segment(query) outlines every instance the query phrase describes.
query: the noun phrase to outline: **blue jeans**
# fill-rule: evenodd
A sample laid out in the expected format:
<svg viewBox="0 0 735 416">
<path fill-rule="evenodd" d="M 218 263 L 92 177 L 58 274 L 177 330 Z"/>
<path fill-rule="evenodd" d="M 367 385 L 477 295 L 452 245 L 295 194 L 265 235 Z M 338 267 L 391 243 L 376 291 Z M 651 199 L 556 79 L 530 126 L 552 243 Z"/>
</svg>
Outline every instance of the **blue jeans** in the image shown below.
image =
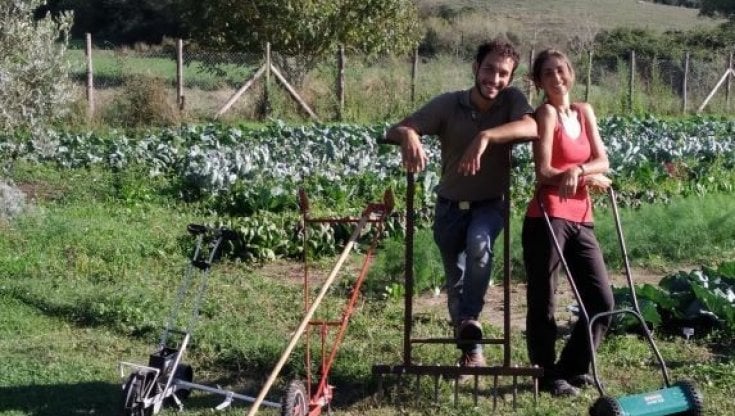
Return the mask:
<svg viewBox="0 0 735 416">
<path fill-rule="evenodd" d="M 433 225 L 434 238 L 441 254 L 445 272 L 449 314 L 455 328 L 465 319 L 477 320 L 484 305 L 484 299 L 491 276 L 493 255 L 493 245 L 504 224 L 503 203 L 501 199 L 473 202 L 468 209 L 462 209 L 457 202 L 439 198 L 436 205 L 434 227 Z M 481 348 L 480 344 L 468 345 L 464 344 L 461 348 L 466 351 L 479 352 Z"/>
</svg>

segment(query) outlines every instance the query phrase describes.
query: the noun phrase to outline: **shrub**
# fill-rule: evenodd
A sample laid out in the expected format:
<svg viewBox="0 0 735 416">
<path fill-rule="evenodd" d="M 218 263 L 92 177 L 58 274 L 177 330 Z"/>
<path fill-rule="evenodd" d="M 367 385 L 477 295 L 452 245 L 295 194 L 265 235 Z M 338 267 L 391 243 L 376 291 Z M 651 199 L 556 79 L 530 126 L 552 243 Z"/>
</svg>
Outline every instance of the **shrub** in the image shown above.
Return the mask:
<svg viewBox="0 0 735 416">
<path fill-rule="evenodd" d="M 72 99 L 66 54 L 69 29 L 72 22 L 72 14 L 63 14 L 54 19 L 47 17 L 34 22 L 34 10 L 43 2 L 40 0 L 11 0 L 0 2 L 0 128 L 5 131 L 20 129 L 38 133 L 54 121 L 65 115 L 68 102 Z"/>
<path fill-rule="evenodd" d="M 166 81 L 159 77 L 153 77 L 142 75 L 134 75 L 125 79 L 122 94 L 105 113 L 104 117 L 106 122 L 112 125 L 126 127 L 161 126 L 168 126 L 177 123 L 179 118 L 176 110 L 170 102 L 166 88 Z"/>
</svg>

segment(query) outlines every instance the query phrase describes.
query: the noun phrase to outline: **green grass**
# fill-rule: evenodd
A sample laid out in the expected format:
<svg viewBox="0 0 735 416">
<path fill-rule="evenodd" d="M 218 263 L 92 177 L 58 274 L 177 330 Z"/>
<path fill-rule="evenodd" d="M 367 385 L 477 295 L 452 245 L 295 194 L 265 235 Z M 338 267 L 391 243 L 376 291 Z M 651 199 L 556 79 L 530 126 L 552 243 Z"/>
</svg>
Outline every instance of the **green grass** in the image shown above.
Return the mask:
<svg viewBox="0 0 735 416">
<path fill-rule="evenodd" d="M 519 32 L 523 36 L 530 36 L 535 32 L 543 44 L 543 36 L 548 36 L 548 32 L 574 33 L 581 28 L 594 29 L 610 29 L 624 26 L 650 29 L 655 31 L 676 30 L 686 30 L 698 26 L 713 26 L 723 21 L 698 17 L 698 10 L 643 1 L 619 0 L 590 0 L 582 2 L 571 0 L 545 0 L 541 2 L 532 0 L 502 0 L 490 2 L 479 0 L 419 0 L 419 8 L 433 14 L 440 13 L 451 14 L 460 12 L 458 25 L 461 25 L 463 17 L 468 20 L 475 14 L 483 14 L 486 20 L 485 25 L 490 28 L 496 27 L 501 31 Z"/>
<path fill-rule="evenodd" d="M 735 253 L 735 241 L 732 234 L 735 229 L 735 200 L 729 193 L 673 200 L 667 204 L 645 206 L 638 209 L 621 210 L 621 222 L 630 258 L 640 265 L 651 267 L 680 263 L 700 264 L 705 263 L 714 264 L 732 258 Z M 607 260 L 617 266 L 622 264 L 612 219 L 610 212 L 600 212 L 596 215 L 597 221 L 598 235 Z"/>
<path fill-rule="evenodd" d="M 115 399 L 119 392 L 114 366 L 109 365 L 119 358 L 130 354 L 133 342 L 102 328 L 80 328 L 62 319 L 47 316 L 36 308 L 10 296 L 0 294 L 0 352 L 3 358 L 0 362 L 0 415 L 44 415 L 89 413 L 93 409 L 98 414 L 113 414 Z"/>
<path fill-rule="evenodd" d="M 168 58 L 162 53 L 142 53 L 118 50 L 100 49 L 93 49 L 93 64 L 95 84 L 98 88 L 108 88 L 120 86 L 124 81 L 124 77 L 135 75 L 144 75 L 163 79 L 172 86 L 176 86 L 176 62 L 172 53 Z M 209 60 L 205 55 L 204 61 L 194 60 L 185 64 L 184 69 L 184 84 L 186 88 L 199 89 L 210 91 L 228 87 L 238 87 L 253 74 L 256 69 L 249 62 L 222 63 L 216 67 L 211 66 L 216 62 L 217 56 L 213 53 Z M 81 82 L 86 82 L 86 64 L 85 51 L 78 49 L 70 49 L 67 54 L 72 67 L 71 76 Z"/>
<path fill-rule="evenodd" d="M 3 376 L 0 380 L 0 415 L 34 415 L 115 414 L 120 389 L 117 371 L 118 360 L 144 363 L 153 343 L 122 335 L 104 328 L 76 325 L 8 296 L 0 295 L 0 350 L 4 358 L 0 364 Z M 350 328 L 332 382 L 336 387 L 334 410 L 340 414 L 378 416 L 400 414 L 474 415 L 487 414 L 492 407 L 491 380 L 482 380 L 478 407 L 474 407 L 470 387 L 461 387 L 458 404 L 454 404 L 452 383 L 440 381 L 438 401 L 435 405 L 432 378 L 420 378 L 418 387 L 414 378 L 386 378 L 384 394 L 380 397 L 369 374 L 371 364 L 383 363 L 396 364 L 400 362 L 399 329 L 394 323 L 381 330 L 379 322 L 398 322 L 401 307 L 394 302 L 382 307 L 362 306 Z M 735 409 L 728 393 L 735 387 L 731 357 L 714 357 L 706 342 L 691 342 L 665 338 L 657 341 L 671 371 L 672 380 L 692 379 L 707 398 L 707 415 L 731 414 Z M 613 336 L 604 343 L 598 356 L 601 375 L 611 394 L 618 396 L 655 390 L 661 386 L 661 376 L 657 367 L 652 365 L 647 344 L 634 336 Z M 213 361 L 210 355 L 195 349 L 185 360 L 195 367 L 195 382 L 222 386 L 255 395 L 262 384 L 267 369 L 259 371 L 225 360 Z M 573 399 L 555 399 L 543 393 L 535 404 L 528 380 L 520 379 L 517 415 L 583 415 L 597 396 L 593 390 L 586 390 L 581 397 Z M 185 415 L 211 415 L 210 408 L 219 404 L 219 397 L 196 392 L 186 403 Z M 431 351 L 416 350 L 417 362 L 436 363 L 451 361 L 456 354 L 451 347 L 438 347 Z M 499 410 L 503 415 L 512 410 L 510 379 L 500 378 Z M 233 330 L 252 342 L 259 331 L 236 317 L 230 319 L 239 323 Z M 524 348 L 521 334 L 513 338 L 513 362 L 524 363 Z M 439 332 L 440 320 L 426 319 L 421 330 Z M 500 350 L 488 347 L 487 355 L 492 362 L 499 362 Z M 280 350 L 286 338 L 280 333 L 271 349 L 275 352 Z M 242 414 L 244 410 L 240 403 L 222 415 Z M 268 397 L 277 401 L 282 388 L 279 383 Z M 164 409 L 163 415 L 178 414 L 170 409 Z M 260 414 L 275 415 L 273 410 L 263 410 Z"/>
</svg>

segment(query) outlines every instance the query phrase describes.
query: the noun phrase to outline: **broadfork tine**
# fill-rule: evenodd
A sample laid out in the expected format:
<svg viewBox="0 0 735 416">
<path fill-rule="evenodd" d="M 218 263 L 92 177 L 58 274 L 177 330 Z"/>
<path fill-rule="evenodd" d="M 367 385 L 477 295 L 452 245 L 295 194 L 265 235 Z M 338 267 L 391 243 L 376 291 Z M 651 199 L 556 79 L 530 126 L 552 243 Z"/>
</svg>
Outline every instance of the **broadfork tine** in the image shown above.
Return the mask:
<svg viewBox="0 0 735 416">
<path fill-rule="evenodd" d="M 439 400 L 439 376 L 440 375 L 436 374 L 434 376 L 434 400 L 435 404 L 438 404 Z"/>
<path fill-rule="evenodd" d="M 415 397 L 416 402 L 418 405 L 420 398 L 420 374 L 416 374 L 416 378 Z"/>
<path fill-rule="evenodd" d="M 497 409 L 497 405 L 498 387 L 498 375 L 496 374 L 494 375 L 493 388 L 493 412 Z"/>
<path fill-rule="evenodd" d="M 474 404 L 476 408 L 478 405 L 478 391 L 479 381 L 479 377 L 478 375 L 474 375 L 474 385 L 473 394 Z"/>
<path fill-rule="evenodd" d="M 512 390 L 513 402 L 513 407 L 514 411 L 516 409 L 517 401 L 517 376 L 515 375 L 513 375 L 513 386 Z"/>
<path fill-rule="evenodd" d="M 459 376 L 457 376 L 454 381 L 454 406 L 457 407 L 458 405 L 458 400 L 459 380 Z"/>
<path fill-rule="evenodd" d="M 393 396 L 393 404 L 395 405 L 399 398 L 401 392 L 400 391 L 402 380 L 402 375 L 400 372 L 397 376 L 397 381 L 395 389 L 395 393 Z"/>
<path fill-rule="evenodd" d="M 382 373 L 380 373 L 377 382 L 377 396 L 378 400 L 382 399 L 384 393 L 383 378 L 384 377 Z"/>
</svg>

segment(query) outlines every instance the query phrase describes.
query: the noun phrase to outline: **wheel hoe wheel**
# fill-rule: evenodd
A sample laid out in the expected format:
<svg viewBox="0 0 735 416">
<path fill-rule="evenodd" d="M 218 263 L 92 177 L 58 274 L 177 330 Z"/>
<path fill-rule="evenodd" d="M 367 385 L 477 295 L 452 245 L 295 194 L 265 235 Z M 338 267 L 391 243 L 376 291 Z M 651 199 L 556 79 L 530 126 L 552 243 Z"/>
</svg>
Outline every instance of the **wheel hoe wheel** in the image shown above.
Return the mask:
<svg viewBox="0 0 735 416">
<path fill-rule="evenodd" d="M 285 394 L 282 398 L 281 416 L 306 416 L 308 412 L 308 400 L 306 390 L 303 383 L 298 380 L 292 380 L 289 384 Z"/>
<path fill-rule="evenodd" d="M 597 399 L 589 411 L 589 416 L 623 416 L 623 411 L 620 405 L 614 398 L 607 396 L 603 396 Z"/>
<path fill-rule="evenodd" d="M 121 401 L 120 416 L 151 416 L 153 411 L 152 407 L 145 408 L 143 404 L 145 388 L 145 375 L 137 372 L 130 375 L 123 387 Z"/>
<path fill-rule="evenodd" d="M 687 380 L 678 381 L 675 385 L 680 387 L 684 392 L 691 406 L 691 408 L 684 415 L 691 416 L 700 416 L 704 414 L 704 408 L 703 397 L 697 389 L 695 385 L 692 381 Z"/>
<path fill-rule="evenodd" d="M 193 382 L 193 369 L 190 365 L 184 364 L 180 364 L 176 369 L 174 376 L 175 379 L 188 382 Z M 178 399 L 182 401 L 188 399 L 191 393 L 191 389 L 182 387 L 176 389 L 175 394 Z M 172 396 L 169 396 L 164 399 L 163 406 L 177 406 L 176 402 Z"/>
<path fill-rule="evenodd" d="M 193 382 L 193 370 L 192 366 L 185 364 L 180 364 L 177 368 L 175 372 L 174 378 L 180 380 L 188 382 Z M 181 388 L 176 391 L 177 398 L 184 400 L 188 398 L 191 392 L 191 390 L 187 388 Z"/>
</svg>

